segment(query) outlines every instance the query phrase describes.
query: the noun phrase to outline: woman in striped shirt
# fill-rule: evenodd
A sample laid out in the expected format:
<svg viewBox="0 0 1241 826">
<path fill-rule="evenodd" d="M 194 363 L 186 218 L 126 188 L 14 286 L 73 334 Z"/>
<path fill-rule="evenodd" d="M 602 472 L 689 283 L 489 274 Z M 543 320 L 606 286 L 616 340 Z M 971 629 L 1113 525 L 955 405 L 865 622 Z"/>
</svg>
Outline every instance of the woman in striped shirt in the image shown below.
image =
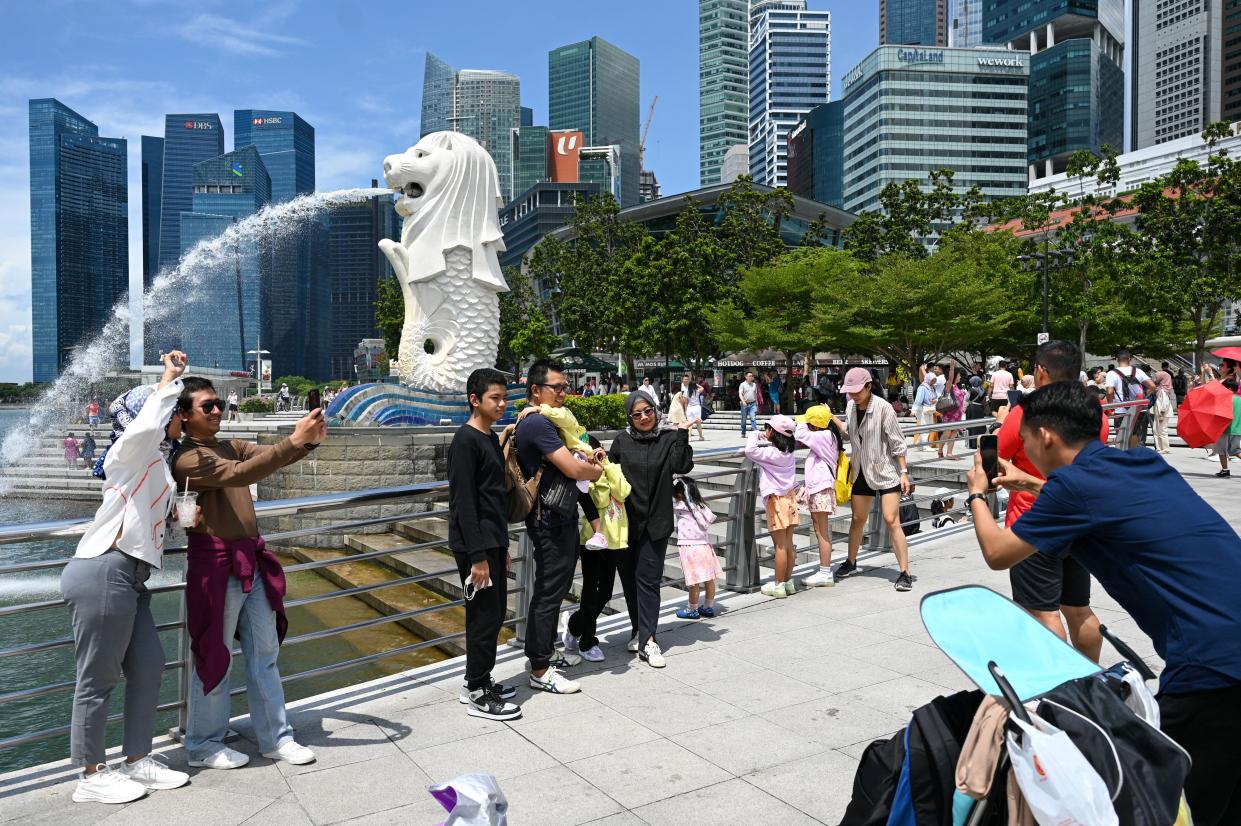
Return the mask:
<svg viewBox="0 0 1241 826">
<path fill-rule="evenodd" d="M 850 528 L 847 560 L 837 567 L 833 578 L 837 581 L 858 573 L 856 561 L 865 525 L 875 496 L 880 496 L 882 513 L 900 569 L 895 585 L 897 591 L 912 590 L 906 539 L 900 525 L 899 508 L 901 495 L 909 492 L 910 484 L 906 461 L 906 443 L 891 405 L 879 395 L 872 392 L 872 377 L 865 368 L 855 367 L 847 373 L 842 390 L 849 398 L 846 411 L 846 434 L 852 446 L 850 469 L 852 518 Z"/>
</svg>

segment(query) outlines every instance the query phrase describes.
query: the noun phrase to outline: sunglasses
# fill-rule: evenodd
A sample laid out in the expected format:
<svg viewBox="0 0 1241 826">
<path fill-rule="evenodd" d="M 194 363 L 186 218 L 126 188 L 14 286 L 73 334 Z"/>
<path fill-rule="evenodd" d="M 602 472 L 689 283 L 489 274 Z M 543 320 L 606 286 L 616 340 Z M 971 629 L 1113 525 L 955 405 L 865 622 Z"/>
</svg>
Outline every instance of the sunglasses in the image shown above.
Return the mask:
<svg viewBox="0 0 1241 826">
<path fill-rule="evenodd" d="M 223 413 L 227 404 L 222 400 L 216 399 L 206 401 L 200 404 L 199 407 L 203 412 L 205 414 L 211 414 L 215 409 Z"/>
<path fill-rule="evenodd" d="M 647 408 L 642 410 L 633 412 L 630 416 L 631 419 L 642 419 L 656 415 L 655 409 L 651 408 Z"/>
</svg>

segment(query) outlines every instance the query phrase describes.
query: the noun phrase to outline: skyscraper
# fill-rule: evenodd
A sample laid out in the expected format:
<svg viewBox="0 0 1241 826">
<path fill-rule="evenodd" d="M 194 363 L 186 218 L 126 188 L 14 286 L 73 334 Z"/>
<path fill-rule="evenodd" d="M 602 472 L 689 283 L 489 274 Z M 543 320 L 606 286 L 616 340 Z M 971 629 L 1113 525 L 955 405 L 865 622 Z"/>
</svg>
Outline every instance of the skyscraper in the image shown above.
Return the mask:
<svg viewBox="0 0 1241 826">
<path fill-rule="evenodd" d="M 448 130 L 460 132 L 477 140 L 488 152 L 496 164 L 502 196 L 507 199 L 513 197 L 511 130 L 522 126 L 523 108 L 520 103 L 520 78 L 509 73 L 490 70 L 457 70 L 428 52 L 424 74 L 424 91 L 421 135 Z"/>
<path fill-rule="evenodd" d="M 838 100 L 813 108 L 789 134 L 788 161 L 788 188 L 794 194 L 843 209 L 844 100 Z"/>
<path fill-rule="evenodd" d="M 238 149 L 253 145 L 258 149 L 272 182 L 272 203 L 288 201 L 296 196 L 315 192 L 315 132 L 313 127 L 294 112 L 265 110 L 242 109 L 234 111 L 234 148 Z"/>
<path fill-rule="evenodd" d="M 748 52 L 749 30 L 749 0 L 699 0 L 699 64 L 700 184 L 706 186 L 719 183 L 725 154 L 734 145 L 748 143 L 749 115 L 749 83 Z"/>
<path fill-rule="evenodd" d="M 1135 0 L 1133 7 L 1133 29 L 1128 51 L 1133 72 L 1130 103 L 1131 149 L 1137 150 L 1187 136 L 1200 134 L 1206 125 L 1223 117 L 1224 23 L 1225 7 L 1238 8 L 1239 4 L 1226 2 L 1181 4 L 1151 0 Z"/>
<path fill-rule="evenodd" d="M 621 207 L 638 204 L 639 194 L 640 68 L 638 59 L 600 37 L 554 49 L 549 54 L 549 86 L 548 127 L 553 130 L 575 130 L 583 132 L 587 146 L 619 145 L 621 157 Z"/>
<path fill-rule="evenodd" d="M 947 46 L 948 28 L 948 0 L 880 0 L 879 44 L 935 46 Z"/>
<path fill-rule="evenodd" d="M 949 0 L 948 45 L 957 48 L 973 48 L 983 44 L 982 29 L 982 12 L 983 0 Z"/>
<path fill-rule="evenodd" d="M 398 239 L 400 230 L 392 196 L 377 196 L 333 207 L 328 216 L 330 236 L 331 330 L 330 335 L 329 378 L 353 380 L 354 350 L 362 339 L 376 337 L 379 332 L 374 315 L 379 281 L 393 276 L 390 264 L 377 246 L 382 238 Z"/>
<path fill-rule="evenodd" d="M 33 380 L 40 383 L 55 380 L 74 347 L 88 343 L 107 319 L 114 304 L 128 288 L 128 231 L 127 142 L 123 139 L 99 137 L 97 126 L 54 98 L 29 100 L 29 118 Z"/>
<path fill-rule="evenodd" d="M 983 10 L 983 35 L 985 43 L 1006 44 L 1010 49 L 1026 51 L 1031 55 L 1029 74 L 1029 128 L 1027 154 L 1030 181 L 1062 171 L 1070 153 L 1083 148 L 1098 153 L 1105 144 L 1117 149 L 1123 148 L 1124 80 L 1122 68 L 1124 15 L 1123 0 L 1045 0 L 989 0 Z"/>
<path fill-rule="evenodd" d="M 774 187 L 783 186 L 786 179 L 787 135 L 805 113 L 830 99 L 831 77 L 830 47 L 831 31 L 829 11 L 810 11 L 805 0 L 761 0 L 751 6 L 749 59 L 750 81 L 749 121 L 750 129 L 750 172 L 756 182 Z"/>
<path fill-rule="evenodd" d="M 155 328 L 159 340 L 192 352 L 196 364 L 224 369 L 243 369 L 249 360 L 246 353 L 260 345 L 276 354 L 263 325 L 266 283 L 270 280 L 271 251 L 269 239 L 257 239 L 254 246 L 239 244 L 232 259 L 218 270 L 202 274 L 176 313 Z M 201 241 L 218 236 L 236 222 L 257 212 L 271 202 L 271 180 L 257 149 L 253 145 L 195 164 L 192 171 L 191 209 L 178 215 L 183 253 Z"/>
<path fill-rule="evenodd" d="M 519 196 L 537 183 L 548 180 L 548 128 L 544 126 L 522 126 L 511 132 L 513 164 L 513 179 L 512 194 L 506 196 L 506 203 Z"/>
<path fill-rule="evenodd" d="M 180 233 L 180 214 L 191 210 L 193 194 L 193 169 L 195 164 L 221 156 L 224 152 L 224 133 L 219 115 L 212 113 L 166 114 L 163 159 L 158 269 L 177 265 L 183 249 Z"/>
<path fill-rule="evenodd" d="M 160 231 L 160 215 L 162 195 L 162 179 L 164 138 L 143 135 L 141 139 L 141 171 L 143 231 L 143 266 L 144 288 L 149 288 L 158 270 Z"/>
</svg>

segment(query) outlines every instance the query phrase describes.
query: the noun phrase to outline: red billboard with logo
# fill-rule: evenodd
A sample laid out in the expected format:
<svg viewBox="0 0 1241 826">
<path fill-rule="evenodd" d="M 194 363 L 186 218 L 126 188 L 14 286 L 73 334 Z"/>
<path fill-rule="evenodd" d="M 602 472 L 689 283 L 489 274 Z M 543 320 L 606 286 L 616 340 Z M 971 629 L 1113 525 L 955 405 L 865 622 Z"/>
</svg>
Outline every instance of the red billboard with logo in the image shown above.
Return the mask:
<svg viewBox="0 0 1241 826">
<path fill-rule="evenodd" d="M 585 142 L 583 131 L 560 130 L 548 132 L 548 166 L 551 182 L 574 183 L 579 182 L 579 164 L 580 154 Z"/>
</svg>

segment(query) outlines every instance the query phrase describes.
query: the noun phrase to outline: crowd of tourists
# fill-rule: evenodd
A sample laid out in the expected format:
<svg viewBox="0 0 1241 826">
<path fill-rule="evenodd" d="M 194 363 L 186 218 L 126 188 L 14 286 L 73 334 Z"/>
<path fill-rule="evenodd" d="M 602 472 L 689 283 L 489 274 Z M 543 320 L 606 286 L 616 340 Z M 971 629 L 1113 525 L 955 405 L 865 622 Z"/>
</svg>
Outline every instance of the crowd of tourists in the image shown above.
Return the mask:
<svg viewBox="0 0 1241 826">
<path fill-rule="evenodd" d="M 1186 791 L 1197 824 L 1241 823 L 1241 768 L 1228 752 L 1241 728 L 1241 605 L 1229 589 L 1241 576 L 1241 538 L 1162 458 L 1161 411 L 1196 384 L 1220 379 L 1235 395 L 1238 364 L 1225 359 L 1215 378 L 1146 370 L 1123 351 L 1102 378 L 1085 375 L 1077 346 L 1056 340 L 1039 347 L 1027 373 L 1002 362 L 989 373 L 930 363 L 919 369 L 911 410 L 921 426 L 941 423 L 934 443 L 920 430 L 909 445 L 899 423 L 892 392 L 868 368 L 854 367 L 825 390 L 848 399 L 841 414 L 829 403 L 808 406 L 797 416 L 774 411 L 760 426 L 756 414 L 762 388 L 751 372 L 737 387 L 745 455 L 757 468 L 757 491 L 774 551 L 773 574 L 760 593 L 784 601 L 806 588 L 829 587 L 858 574 L 863 529 L 875 503 L 891 538 L 897 592 L 915 585 L 899 507 L 912 488 L 907 453 L 916 448 L 951 457 L 953 443 L 978 438 L 943 426 L 994 415 L 999 474 L 990 479 L 976 456 L 965 501 L 986 565 L 1009 570 L 1012 599 L 1091 661 L 1101 657 L 1099 619 L 1091 609 L 1091 576 L 1133 617 L 1164 662 L 1159 697 L 1164 729 L 1194 760 Z M 259 532 L 248 486 L 308 455 L 328 435 L 321 409 L 311 410 L 278 445 L 216 439 L 227 405 L 204 378 L 184 377 L 185 355 L 173 352 L 157 385 L 132 389 L 110 405 L 114 438 L 94 467 L 106 483 L 102 504 L 61 579 L 73 622 L 77 670 L 70 757 L 83 770 L 72 797 L 78 801 L 128 802 L 154 789 L 177 788 L 189 780 L 150 752 L 164 660 L 145 582 L 162 565 L 165 530 L 177 518 L 188 535 L 186 611 L 191 650 L 188 722 L 184 740 L 189 766 L 223 770 L 243 766 L 250 758 L 227 745 L 232 640 L 241 640 L 253 732 L 263 756 L 300 766 L 316 757 L 295 739 L 286 711 L 276 657 L 286 630 L 284 573 Z M 714 514 L 695 485 L 691 431 L 710 407 L 710 387 L 685 376 L 664 404 L 648 380 L 625 396 L 626 426 L 605 450 L 563 404 L 572 388 L 561 363 L 542 359 L 527 370 L 527 399 L 516 424 L 496 433 L 507 407 L 507 375 L 492 369 L 475 370 L 467 384 L 470 420 L 455 433 L 449 448 L 449 543 L 465 595 L 466 659 L 460 699 L 469 716 L 503 721 L 521 717 L 516 688 L 492 678 L 508 601 L 510 525 L 524 521 L 533 576 L 525 598 L 527 687 L 558 696 L 590 688 L 568 670 L 607 657 L 597 625 L 619 577 L 629 626 L 624 652 L 652 669 L 668 666 L 660 636 L 661 589 L 669 546 L 675 546 L 689 599 L 675 614 L 688 621 L 716 616 L 716 581 L 723 573 L 711 539 Z M 122 764 L 110 770 L 103 756 L 110 696 L 122 674 L 126 681 Z M 805 511 L 818 542 L 818 568 L 798 582 L 793 536 Z M 846 503 L 852 517 L 844 559 L 834 562 L 829 519 Z M 561 609 L 580 563 L 582 581 L 579 602 L 560 631 Z M 1010 492 L 1003 527 L 993 520 L 987 495 L 999 488 Z M 1112 427 L 1133 433 L 1133 449 L 1106 449 Z M 952 524 L 951 498 L 937 494 L 936 526 Z M 1147 401 L 1109 418 L 1100 402 Z M 1155 424 L 1157 451 L 1147 450 L 1139 416 Z M 1224 442 L 1224 471 L 1235 445 Z M 807 450 L 801 475 L 795 454 Z"/>
</svg>

